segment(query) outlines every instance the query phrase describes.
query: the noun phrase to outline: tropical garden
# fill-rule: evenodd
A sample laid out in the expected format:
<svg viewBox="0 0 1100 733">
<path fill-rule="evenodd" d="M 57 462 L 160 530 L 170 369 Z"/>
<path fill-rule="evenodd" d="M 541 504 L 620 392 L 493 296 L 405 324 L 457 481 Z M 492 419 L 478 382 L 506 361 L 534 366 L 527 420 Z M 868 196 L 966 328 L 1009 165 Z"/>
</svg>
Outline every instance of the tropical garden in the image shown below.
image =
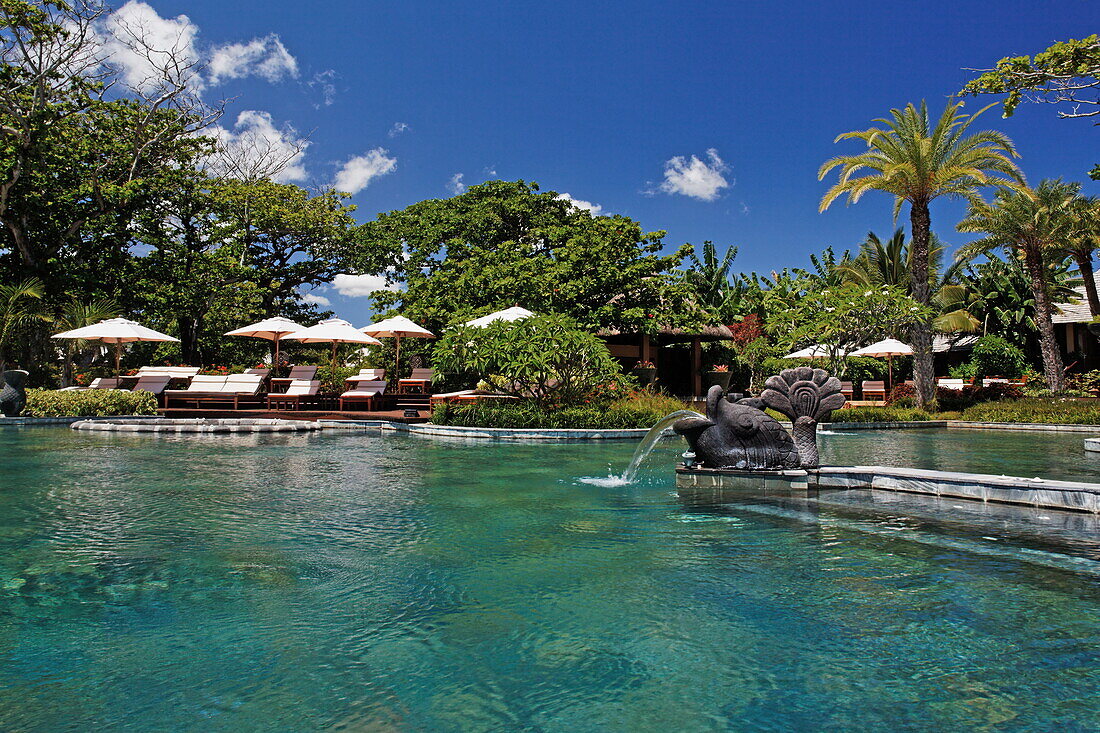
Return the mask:
<svg viewBox="0 0 1100 733">
<path fill-rule="evenodd" d="M 913 356 L 894 365 L 915 386 L 891 394 L 892 409 L 930 417 L 943 408 L 958 414 L 1025 394 L 972 391 L 962 403 L 936 389 L 933 340 L 977 337 L 970 354 L 948 367 L 957 378 L 1026 377 L 1029 402 L 1089 394 L 1100 378 L 1068 367 L 1053 333 L 1054 304 L 1071 300 L 1082 283 L 1092 315 L 1100 317 L 1091 257 L 1100 243 L 1100 202 L 1071 180 L 1027 181 L 1017 162 L 1019 152 L 982 109 L 969 111 L 967 96 L 992 94 L 1008 115 L 1025 102 L 1069 105 L 1068 119 L 1096 114 L 1086 93 L 1100 85 L 1100 49 L 1096 36 L 1058 44 L 1034 56 L 1003 60 L 965 86 L 941 110 L 913 102 L 836 138 L 836 155 L 822 150 L 823 213 L 840 201 L 856 206 L 865 195 L 893 202 L 894 221 L 876 221 L 863 241 L 834 243 L 801 263 L 764 273 L 736 271 L 737 246 L 670 246 L 663 233 L 622 215 L 595 215 L 533 182 L 492 180 L 445 199 L 425 200 L 362 222 L 340 190 L 275 182 L 296 151 L 273 150 L 263 138 L 223 141 L 212 130 L 224 109 L 204 103 L 194 89 L 193 69 L 162 53 L 156 78 L 135 83 L 113 67 L 95 40 L 93 12 L 60 4 L 4 0 L 0 33 L 0 365 L 26 367 L 33 386 L 55 390 L 111 371 L 111 359 L 93 344 L 75 342 L 59 348 L 49 335 L 120 315 L 179 338 L 179 343 L 134 345 L 123 364 L 187 364 L 213 370 L 255 365 L 269 356 L 266 343 L 224 338 L 225 331 L 274 314 L 309 323 L 331 314 L 306 295 L 343 273 L 384 276 L 391 286 L 372 295 L 379 317 L 401 313 L 443 337 L 406 344 L 404 365 L 434 365 L 441 389 L 477 386 L 525 398 L 516 404 L 442 409 L 441 422 L 622 427 L 645 425 L 679 405 L 656 385 L 642 390 L 626 362 L 612 357 L 599 336 L 610 333 L 648 334 L 723 325 L 732 336 L 705 345 L 705 367 L 729 370 L 734 387 L 751 391 L 778 368 L 807 363 L 782 359 L 786 353 L 815 344 L 825 349 L 820 363 L 849 381 L 884 378 L 884 360 L 844 356 L 853 348 L 891 336 L 913 345 Z M 474 331 L 460 325 L 470 318 L 519 304 L 538 316 Z M 389 344 L 364 357 L 345 353 L 343 364 L 396 367 Z M 969 208 L 961 222 L 933 218 L 938 199 L 960 199 Z M 969 244 L 952 253 L 935 234 L 951 229 L 974 236 Z M 298 346 L 295 359 L 325 359 Z"/>
</svg>

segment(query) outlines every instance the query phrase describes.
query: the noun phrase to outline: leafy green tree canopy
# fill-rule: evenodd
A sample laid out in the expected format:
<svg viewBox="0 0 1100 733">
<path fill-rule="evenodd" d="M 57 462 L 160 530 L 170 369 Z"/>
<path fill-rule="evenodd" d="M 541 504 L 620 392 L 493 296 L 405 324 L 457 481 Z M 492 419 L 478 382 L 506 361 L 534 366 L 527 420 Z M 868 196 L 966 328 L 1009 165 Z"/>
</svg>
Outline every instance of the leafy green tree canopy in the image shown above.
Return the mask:
<svg viewBox="0 0 1100 733">
<path fill-rule="evenodd" d="M 374 296 L 379 309 L 399 307 L 403 313 L 433 329 L 518 304 L 537 313 L 562 313 L 575 319 L 582 327 L 648 331 L 655 329 L 658 309 L 665 325 L 692 317 L 680 312 L 688 298 L 682 282 L 672 274 L 691 248 L 687 245 L 671 255 L 662 255 L 664 232 L 644 232 L 638 223 L 624 216 L 593 216 L 552 192 L 541 192 L 536 183 L 489 181 L 450 199 L 422 201 L 405 209 L 378 215 L 377 220 L 363 225 L 359 233 L 359 271 L 377 271 L 377 257 L 383 252 L 389 259 L 391 280 L 403 286 L 401 292 L 385 291 Z"/>
<path fill-rule="evenodd" d="M 618 365 L 602 341 L 567 317 L 559 315 L 541 315 L 513 322 L 495 322 L 483 328 L 465 327 L 449 330 L 435 346 L 433 362 L 438 372 L 470 374 L 473 379 L 490 379 L 495 388 L 516 396 L 533 398 L 544 404 L 576 404 L 604 385 L 621 380 L 623 376 Z"/>
<path fill-rule="evenodd" d="M 1059 42 L 1032 57 L 1026 55 L 1002 58 L 997 64 L 966 84 L 961 90 L 962 94 L 1004 94 L 1003 117 L 1011 117 L 1021 102 L 1027 102 L 1067 105 L 1058 111 L 1059 118 L 1091 117 L 1100 115 L 1100 41 L 1096 33 L 1082 39 Z"/>
</svg>

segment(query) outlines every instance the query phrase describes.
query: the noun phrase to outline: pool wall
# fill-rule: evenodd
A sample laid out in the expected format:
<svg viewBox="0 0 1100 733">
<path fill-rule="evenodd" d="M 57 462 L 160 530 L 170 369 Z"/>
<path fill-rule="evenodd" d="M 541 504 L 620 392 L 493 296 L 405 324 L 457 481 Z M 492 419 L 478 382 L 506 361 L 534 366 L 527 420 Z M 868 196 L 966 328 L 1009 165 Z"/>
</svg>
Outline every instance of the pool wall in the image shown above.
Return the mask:
<svg viewBox="0 0 1100 733">
<path fill-rule="evenodd" d="M 761 493 L 810 491 L 824 489 L 873 489 L 969 500 L 1094 513 L 1100 513 L 1100 484 L 905 468 L 876 466 L 855 466 L 825 467 L 808 471 L 743 471 L 727 469 L 687 468 L 679 465 L 676 469 L 677 488 L 695 493 L 713 491 L 718 499 L 737 493 Z"/>
</svg>

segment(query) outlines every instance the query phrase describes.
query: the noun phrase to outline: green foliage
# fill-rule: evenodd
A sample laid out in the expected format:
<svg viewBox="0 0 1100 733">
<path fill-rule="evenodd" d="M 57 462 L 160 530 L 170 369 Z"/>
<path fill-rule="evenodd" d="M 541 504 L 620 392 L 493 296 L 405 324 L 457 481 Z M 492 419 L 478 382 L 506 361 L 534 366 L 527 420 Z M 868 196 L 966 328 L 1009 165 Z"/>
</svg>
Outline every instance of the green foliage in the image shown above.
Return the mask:
<svg viewBox="0 0 1100 733">
<path fill-rule="evenodd" d="M 42 301 L 44 294 L 43 284 L 36 278 L 30 278 L 21 282 L 12 284 L 0 284 L 0 369 L 3 369 L 6 362 L 7 349 L 11 341 L 19 331 L 36 321 L 45 321 L 47 317 Z"/>
<path fill-rule="evenodd" d="M 500 385 L 507 393 L 532 398 L 544 404 L 577 404 L 602 385 L 626 379 L 602 341 L 592 334 L 581 329 L 569 318 L 557 314 L 532 317 L 513 322 L 495 322 L 483 328 L 462 327 L 450 330 L 439 340 L 434 350 L 433 364 L 437 372 L 471 374 L 470 384 L 492 375 L 504 377 Z"/>
<path fill-rule="evenodd" d="M 1003 106 L 1004 118 L 1012 116 L 1019 104 L 1025 101 L 1067 105 L 1058 112 L 1060 117 L 1084 117 L 1096 114 L 1092 107 L 1100 103 L 1094 94 L 1090 95 L 1088 91 L 1100 86 L 1100 38 L 1095 34 L 1079 39 L 1056 43 L 1033 57 L 1021 56 L 1002 58 L 993 69 L 988 70 L 966 84 L 961 90 L 962 94 L 990 94 L 1005 95 Z"/>
<path fill-rule="evenodd" d="M 340 395 L 349 388 L 344 381 L 360 372 L 358 367 L 348 367 L 337 365 L 335 371 L 329 363 L 319 367 L 315 379 L 321 381 L 320 394 L 327 395 Z"/>
<path fill-rule="evenodd" d="M 157 401 L 154 395 L 145 391 L 105 390 L 61 391 L 33 389 L 27 391 L 27 404 L 23 415 L 31 417 L 95 417 L 129 415 L 157 415 Z"/>
<path fill-rule="evenodd" d="M 792 341 L 799 344 L 819 344 L 827 348 L 826 368 L 835 375 L 842 376 L 847 372 L 842 353 L 887 337 L 899 335 L 918 322 L 931 318 L 931 309 L 920 305 L 898 287 L 869 287 L 854 285 L 844 286 L 809 293 L 778 318 L 795 324 L 790 333 Z"/>
<path fill-rule="evenodd" d="M 648 428 L 673 411 L 687 409 L 685 404 L 677 400 L 652 394 L 641 393 L 603 406 L 580 405 L 558 409 L 549 409 L 529 400 L 512 401 L 486 400 L 472 404 L 459 406 L 447 404 L 437 406 L 433 414 L 433 424 L 496 428 L 582 429 L 621 429 Z"/>
<path fill-rule="evenodd" d="M 688 253 L 687 267 L 684 273 L 684 280 L 690 288 L 697 304 L 705 309 L 713 324 L 731 324 L 745 311 L 745 283 L 739 276 L 731 280 L 731 268 L 738 252 L 737 247 L 727 247 L 724 255 L 719 259 L 714 243 L 710 241 L 704 241 L 701 258 L 693 250 Z"/>
<path fill-rule="evenodd" d="M 993 335 L 988 335 L 980 338 L 975 342 L 971 354 L 971 361 L 973 365 L 973 378 L 983 378 L 989 376 L 1001 376 L 1016 379 L 1022 376 L 1029 366 L 1026 356 L 1021 349 L 1003 338 Z"/>
<path fill-rule="evenodd" d="M 834 412 L 831 419 L 835 423 L 856 423 L 925 422 L 936 418 L 923 410 L 915 408 L 886 406 L 888 407 L 852 407 Z"/>
<path fill-rule="evenodd" d="M 659 312 L 664 326 L 697 323 L 699 314 L 686 309 L 688 289 L 673 273 L 689 250 L 687 245 L 671 255 L 661 255 L 664 232 L 644 233 L 638 223 L 624 216 L 593 216 L 552 192 L 540 192 L 536 183 L 489 181 L 450 199 L 422 201 L 403 210 L 381 214 L 358 231 L 360 270 L 375 271 L 378 253 L 388 253 L 393 280 L 404 285 L 402 292 L 381 291 L 374 295 L 379 311 L 399 307 L 403 314 L 433 330 L 518 304 L 538 313 L 567 314 L 585 328 L 611 328 L 650 334 L 657 329 Z"/>
<path fill-rule="evenodd" d="M 1100 401 L 1087 399 L 1025 398 L 1021 399 L 981 403 L 968 408 L 962 412 L 961 419 L 970 421 L 1022 423 L 1087 425 L 1100 425 Z"/>
</svg>

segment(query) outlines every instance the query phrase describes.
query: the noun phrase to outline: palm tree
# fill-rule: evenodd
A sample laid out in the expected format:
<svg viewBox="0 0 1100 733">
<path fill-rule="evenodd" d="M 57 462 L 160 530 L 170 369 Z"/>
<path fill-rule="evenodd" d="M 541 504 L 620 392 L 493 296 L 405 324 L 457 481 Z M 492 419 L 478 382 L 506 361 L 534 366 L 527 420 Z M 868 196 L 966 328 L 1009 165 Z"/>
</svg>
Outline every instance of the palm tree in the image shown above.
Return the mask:
<svg viewBox="0 0 1100 733">
<path fill-rule="evenodd" d="M 65 306 L 60 313 L 51 320 L 59 330 L 68 331 L 94 324 L 104 320 L 117 317 L 121 312 L 117 303 L 109 299 L 101 299 L 86 303 L 72 301 Z M 62 387 L 71 386 L 73 371 L 73 355 L 88 348 L 91 343 L 81 340 L 72 340 L 66 339 L 64 344 L 65 354 L 62 377 Z"/>
<path fill-rule="evenodd" d="M 19 283 L 0 285 L 0 372 L 6 367 L 6 357 L 10 342 L 19 329 L 36 320 L 45 320 L 46 316 L 42 306 L 44 295 L 44 287 L 42 282 L 36 278 L 30 278 Z"/>
<path fill-rule="evenodd" d="M 951 101 L 935 124 L 929 119 L 926 102 L 891 110 L 890 117 L 874 120 L 882 126 L 840 134 L 835 140 L 859 139 L 866 143 L 867 150 L 861 154 L 838 156 L 826 161 L 819 170 L 819 180 L 834 169 L 840 168 L 839 179 L 822 198 L 819 210 L 824 211 L 840 196 L 847 194 L 849 203 L 856 203 L 868 191 L 882 191 L 894 196 L 894 218 L 898 216 L 904 203 L 909 202 L 912 239 L 911 266 L 914 298 L 924 306 L 930 303 L 929 273 L 931 241 L 930 202 L 941 196 L 979 202 L 978 190 L 986 185 L 1009 186 L 1023 183 L 1023 174 L 1011 159 L 1018 156 L 1010 139 L 1002 133 L 988 130 L 969 132 L 973 122 L 987 107 L 972 115 L 961 114 L 962 103 Z M 921 323 L 911 329 L 914 352 L 914 369 L 919 403 L 923 404 L 934 397 L 931 323 Z"/>
<path fill-rule="evenodd" d="M 1071 203 L 1069 210 L 1071 221 L 1070 231 L 1061 249 L 1067 256 L 1072 257 L 1077 266 L 1082 279 L 1091 314 L 1094 318 L 1100 315 L 1100 297 L 1097 292 L 1092 261 L 1093 252 L 1100 246 L 1100 200 L 1094 197 L 1078 196 Z"/>
<path fill-rule="evenodd" d="M 960 232 L 981 233 L 986 236 L 960 249 L 959 257 L 970 258 L 999 247 L 1005 249 L 1007 254 L 1020 257 L 1029 276 L 1035 303 L 1036 320 L 1040 334 L 1040 347 L 1047 386 L 1053 392 L 1061 392 L 1064 386 L 1063 365 L 1053 329 L 1052 308 L 1047 277 L 1047 259 L 1064 241 L 1073 224 L 1069 210 L 1080 189 L 1079 184 L 1045 179 L 1034 189 L 1001 190 L 997 193 L 992 204 L 980 201 L 971 204 L 967 216 L 956 226 Z"/>
<path fill-rule="evenodd" d="M 902 228 L 898 228 L 890 238 L 884 242 L 873 232 L 869 232 L 865 240 L 860 245 L 859 255 L 854 259 L 841 264 L 839 268 L 843 273 L 847 282 L 865 286 L 885 286 L 901 288 L 913 295 L 913 249 L 906 239 Z M 970 332 L 977 330 L 981 324 L 966 308 L 967 298 L 966 287 L 956 282 L 964 262 L 957 262 L 941 272 L 944 246 L 934 234 L 930 237 L 929 258 L 929 273 L 930 303 L 937 314 L 932 323 L 934 330 L 943 333 Z"/>
</svg>

